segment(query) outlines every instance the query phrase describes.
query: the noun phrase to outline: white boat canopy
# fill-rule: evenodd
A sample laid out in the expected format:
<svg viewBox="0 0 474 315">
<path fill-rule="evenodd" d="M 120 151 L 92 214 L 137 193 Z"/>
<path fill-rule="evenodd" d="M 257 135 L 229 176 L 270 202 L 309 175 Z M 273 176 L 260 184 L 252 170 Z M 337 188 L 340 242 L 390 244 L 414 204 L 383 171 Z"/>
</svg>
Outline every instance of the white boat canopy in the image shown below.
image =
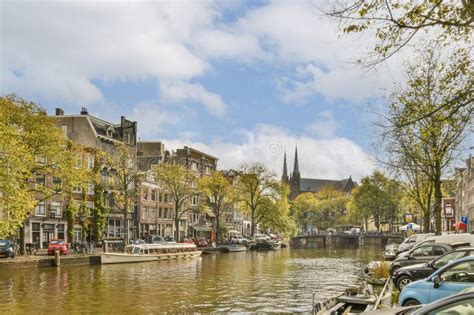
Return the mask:
<svg viewBox="0 0 474 315">
<path fill-rule="evenodd" d="M 409 229 L 416 231 L 422 230 L 421 229 L 420 225 L 419 225 L 415 223 L 407 223 L 409 224 L 400 227 L 399 230 L 404 231 L 411 230 Z M 411 224 L 411 229 L 410 227 Z"/>
</svg>

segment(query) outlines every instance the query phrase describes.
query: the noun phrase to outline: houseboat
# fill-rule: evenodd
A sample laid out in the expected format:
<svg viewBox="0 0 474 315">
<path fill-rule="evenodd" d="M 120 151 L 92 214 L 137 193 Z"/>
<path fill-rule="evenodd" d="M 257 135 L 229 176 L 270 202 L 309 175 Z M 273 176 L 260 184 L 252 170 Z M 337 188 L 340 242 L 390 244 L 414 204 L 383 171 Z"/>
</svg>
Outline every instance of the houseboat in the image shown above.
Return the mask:
<svg viewBox="0 0 474 315">
<path fill-rule="evenodd" d="M 101 264 L 127 263 L 156 261 L 183 258 L 188 258 L 197 257 L 201 255 L 194 244 L 180 244 L 177 243 L 173 244 L 135 244 L 126 246 L 124 253 L 101 253 Z"/>
</svg>

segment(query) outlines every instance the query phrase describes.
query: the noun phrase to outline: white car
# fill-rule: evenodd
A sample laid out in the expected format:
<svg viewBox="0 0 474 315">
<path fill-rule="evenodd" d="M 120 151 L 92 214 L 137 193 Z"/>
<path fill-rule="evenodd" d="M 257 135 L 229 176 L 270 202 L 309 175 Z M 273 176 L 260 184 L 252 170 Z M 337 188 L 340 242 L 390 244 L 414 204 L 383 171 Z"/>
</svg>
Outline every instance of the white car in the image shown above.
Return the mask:
<svg viewBox="0 0 474 315">
<path fill-rule="evenodd" d="M 235 244 L 243 245 L 248 243 L 248 241 L 245 237 L 241 236 L 233 236 L 232 238 L 232 242 Z"/>
</svg>

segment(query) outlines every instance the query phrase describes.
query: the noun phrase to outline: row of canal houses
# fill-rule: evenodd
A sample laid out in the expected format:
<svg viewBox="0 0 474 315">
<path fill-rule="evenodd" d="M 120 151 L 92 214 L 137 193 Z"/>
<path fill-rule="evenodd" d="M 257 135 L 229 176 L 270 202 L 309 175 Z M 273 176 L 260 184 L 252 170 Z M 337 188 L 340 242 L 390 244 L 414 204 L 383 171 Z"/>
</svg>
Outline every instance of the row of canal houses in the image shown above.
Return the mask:
<svg viewBox="0 0 474 315">
<path fill-rule="evenodd" d="M 86 211 L 79 211 L 77 217 L 73 219 L 74 239 L 67 239 L 68 224 L 64 209 L 67 201 L 66 197 L 59 193 L 51 198 L 38 202 L 34 212 L 29 215 L 24 225 L 24 243 L 37 243 L 44 248 L 53 239 L 65 239 L 69 242 L 76 241 L 119 240 L 140 238 L 146 239 L 156 235 L 167 237 L 174 237 L 174 207 L 171 195 L 161 187 L 152 174 L 153 166 L 162 163 L 180 163 L 195 173 L 196 177 L 209 176 L 217 167 L 218 158 L 187 146 L 170 152 L 161 141 L 137 141 L 137 122 L 128 120 L 122 116 L 119 123 L 111 123 L 90 115 L 85 107 L 78 115 L 67 115 L 58 107 L 53 117 L 59 127 L 70 140 L 84 148 L 86 153 L 81 156 L 82 164 L 91 169 L 95 166 L 94 152 L 101 151 L 113 154 L 117 144 L 125 144 L 129 150 L 131 159 L 138 171 L 144 173 L 134 207 L 130 207 L 127 213 L 117 208 L 112 200 L 113 196 L 106 188 L 103 196 L 95 196 L 94 185 L 90 184 L 85 192 L 80 187 L 73 189 L 73 197 L 77 202 L 86 196 Z M 212 213 L 200 211 L 200 198 L 194 195 L 189 201 L 190 210 L 180 223 L 180 239 L 186 236 L 209 238 L 215 219 Z M 243 214 L 233 209 L 225 219 L 229 230 L 236 230 L 245 235 L 249 232 L 250 221 Z M 106 224 L 102 235 L 97 235 L 94 221 L 90 214 L 94 212 L 95 198 L 102 198 L 106 211 Z M 36 185 L 51 185 L 58 179 L 45 175 L 36 176 Z M 102 183 L 107 183 L 111 173 L 107 168 L 101 168 L 100 173 Z M 231 170 L 223 172 L 231 181 L 239 174 L 235 171 Z M 82 213 L 88 214 L 85 218 Z"/>
</svg>

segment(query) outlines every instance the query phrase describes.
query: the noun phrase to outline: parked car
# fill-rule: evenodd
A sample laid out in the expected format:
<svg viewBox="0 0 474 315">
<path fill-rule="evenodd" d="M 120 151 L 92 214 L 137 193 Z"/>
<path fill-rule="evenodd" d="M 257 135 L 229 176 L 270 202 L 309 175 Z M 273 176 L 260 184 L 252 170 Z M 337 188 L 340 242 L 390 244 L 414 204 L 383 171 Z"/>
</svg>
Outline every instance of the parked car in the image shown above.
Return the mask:
<svg viewBox="0 0 474 315">
<path fill-rule="evenodd" d="M 8 240 L 0 240 L 0 257 L 13 258 L 15 257 L 14 245 L 12 241 Z"/>
<path fill-rule="evenodd" d="M 345 233 L 343 234 L 354 235 L 359 235 L 361 231 L 361 229 L 359 228 L 352 228 L 343 232 Z"/>
<path fill-rule="evenodd" d="M 198 247 L 208 247 L 208 242 L 203 238 L 199 238 L 201 239 L 196 239 L 195 241 L 195 245 Z"/>
<path fill-rule="evenodd" d="M 393 261 L 391 265 L 390 274 L 393 275 L 397 269 L 407 266 L 421 263 L 425 263 L 434 259 L 454 249 L 449 244 L 438 244 L 430 243 L 413 249 L 408 252 L 407 251 L 407 255 L 399 256 Z"/>
<path fill-rule="evenodd" d="M 426 238 L 420 242 L 415 243 L 415 245 L 411 248 L 413 249 L 428 243 L 436 243 L 453 244 L 458 243 L 462 244 L 467 242 L 469 247 L 470 246 L 474 247 L 474 235 L 467 233 L 461 233 L 457 234 L 447 234 L 432 236 Z M 400 257 L 407 254 L 407 252 L 403 252 L 397 256 Z"/>
<path fill-rule="evenodd" d="M 427 304 L 455 294 L 465 289 L 474 287 L 474 256 L 469 256 L 454 261 L 441 268 L 425 279 L 413 282 L 405 286 L 400 295 L 399 303 L 402 306 L 423 304 Z"/>
<path fill-rule="evenodd" d="M 58 251 L 63 255 L 67 255 L 68 253 L 68 246 L 66 242 L 64 240 L 60 239 L 56 239 L 51 241 L 50 242 L 48 245 L 47 254 L 50 255 L 54 255 L 55 250 L 56 251 Z"/>
<path fill-rule="evenodd" d="M 407 251 L 414 247 L 417 243 L 419 243 L 429 237 L 434 236 L 434 233 L 425 233 L 427 234 L 419 233 L 421 234 L 416 234 L 409 237 L 404 240 L 399 246 L 397 250 L 397 254 Z"/>
<path fill-rule="evenodd" d="M 260 241 L 269 241 L 271 239 L 268 235 L 262 234 L 255 234 L 254 237 L 257 242 Z"/>
<path fill-rule="evenodd" d="M 164 244 L 166 242 L 163 236 L 159 235 L 157 235 L 152 237 L 152 243 L 155 244 Z"/>
<path fill-rule="evenodd" d="M 423 279 L 431 275 L 435 271 L 442 267 L 448 263 L 457 259 L 468 256 L 474 256 L 474 248 L 471 247 L 467 248 L 459 248 L 449 252 L 429 262 L 425 263 L 417 264 L 400 268 L 394 272 L 391 278 L 396 287 L 401 291 L 407 284 L 417 280 Z"/>
<path fill-rule="evenodd" d="M 454 295 L 452 295 L 434 302 L 417 309 L 412 314 L 416 315 L 427 314 L 474 314 L 474 288 L 470 288 L 462 291 Z"/>
</svg>

